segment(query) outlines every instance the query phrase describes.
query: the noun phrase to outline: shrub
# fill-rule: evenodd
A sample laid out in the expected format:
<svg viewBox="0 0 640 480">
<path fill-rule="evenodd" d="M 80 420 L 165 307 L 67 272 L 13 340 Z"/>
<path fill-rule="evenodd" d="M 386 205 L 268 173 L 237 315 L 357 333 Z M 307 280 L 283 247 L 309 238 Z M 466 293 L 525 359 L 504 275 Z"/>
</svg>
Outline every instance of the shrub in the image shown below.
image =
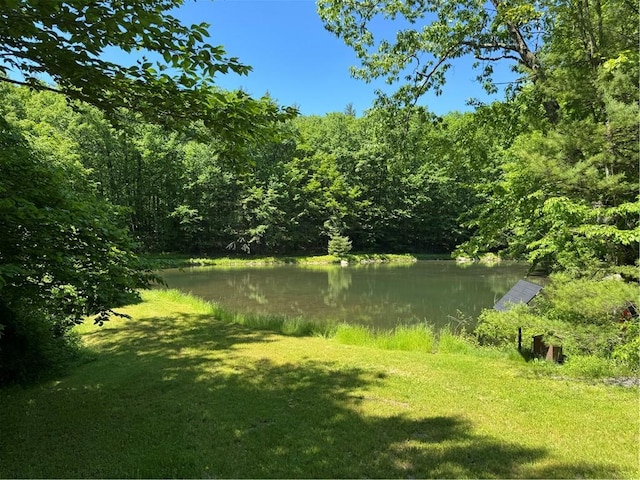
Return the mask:
<svg viewBox="0 0 640 480">
<path fill-rule="evenodd" d="M 613 358 L 626 364 L 636 371 L 640 370 L 640 318 L 635 318 L 621 325 L 620 329 L 623 340 L 621 343 L 614 348 L 612 356 Z"/>
<path fill-rule="evenodd" d="M 27 383 L 38 379 L 45 375 L 58 371 L 65 367 L 80 351 L 79 337 L 71 331 L 53 332 L 52 321 L 41 312 L 35 310 L 27 314 L 20 315 L 14 312 L 5 312 L 2 336 L 0 340 L 0 385 L 14 382 L 21 383 Z"/>
<path fill-rule="evenodd" d="M 328 254 L 338 257 L 343 257 L 351 251 L 352 247 L 352 243 L 350 239 L 346 236 L 332 235 L 329 241 L 328 246 Z"/>
<path fill-rule="evenodd" d="M 73 326 L 82 322 L 86 316 L 97 315 L 96 320 L 102 323 L 112 313 L 110 309 L 137 297 L 137 290 L 146 286 L 156 277 L 144 270 L 133 253 L 135 246 L 127 231 L 121 210 L 108 204 L 98 196 L 94 184 L 89 181 L 89 173 L 71 156 L 58 156 L 33 147 L 20 130 L 11 125 L 0 115 L 0 247 L 0 381 L 22 381 L 37 377 L 39 372 L 59 364 L 71 342 L 68 333 Z"/>
<path fill-rule="evenodd" d="M 627 302 L 637 297 L 637 287 L 618 280 L 572 280 L 557 276 L 530 307 L 519 305 L 505 312 L 490 310 L 483 311 L 479 318 L 475 333 L 481 344 L 499 346 L 516 345 L 518 328 L 522 327 L 523 341 L 523 348 L 528 349 L 533 335 L 543 335 L 547 344 L 559 344 L 563 346 L 563 352 L 569 356 L 594 356 L 616 360 L 636 369 L 640 359 L 637 321 L 628 321 L 623 323 L 622 312 Z"/>
<path fill-rule="evenodd" d="M 484 310 L 479 317 L 475 332 L 479 341 L 482 345 L 499 346 L 517 346 L 518 329 L 522 327 L 523 347 L 527 348 L 527 342 L 531 340 L 534 335 L 544 335 L 549 343 L 563 339 L 565 335 L 565 325 L 561 323 L 552 321 L 547 318 L 537 314 L 526 306 L 518 305 L 504 312 L 492 310 Z"/>
<path fill-rule="evenodd" d="M 543 294 L 538 301 L 536 306 L 538 311 L 544 311 L 548 317 L 576 325 L 580 324 L 599 325 L 607 326 L 613 322 L 620 321 L 622 312 L 628 301 L 638 298 L 638 286 L 614 279 L 595 280 L 579 279 L 568 280 L 562 277 L 557 276 L 552 278 L 550 285 L 544 289 Z"/>
</svg>

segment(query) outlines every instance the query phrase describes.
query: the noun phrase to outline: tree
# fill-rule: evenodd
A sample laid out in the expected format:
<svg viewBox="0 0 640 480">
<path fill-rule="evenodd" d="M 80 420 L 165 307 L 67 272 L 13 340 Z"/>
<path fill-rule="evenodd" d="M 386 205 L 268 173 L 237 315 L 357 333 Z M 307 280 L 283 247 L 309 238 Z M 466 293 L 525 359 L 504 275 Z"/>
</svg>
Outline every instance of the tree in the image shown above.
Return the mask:
<svg viewBox="0 0 640 480">
<path fill-rule="evenodd" d="M 213 142 L 206 144 L 194 141 L 190 141 L 183 146 L 184 154 L 184 162 L 181 166 L 181 196 L 178 207 L 171 215 L 177 222 L 173 229 L 177 237 L 171 248 L 182 251 L 222 251 L 229 243 L 229 229 L 236 215 L 237 200 L 240 190 L 236 173 L 231 169 L 225 167 L 225 162 L 221 161 L 219 147 Z"/>
<path fill-rule="evenodd" d="M 132 251 L 133 246 L 125 228 L 119 225 L 117 210 L 94 196 L 92 185 L 87 181 L 86 172 L 73 158 L 58 158 L 54 161 L 29 145 L 20 132 L 0 117 L 0 149 L 4 153 L 0 165 L 0 322 L 0 382 L 33 378 L 44 368 L 53 366 L 69 345 L 66 335 L 70 328 L 88 315 L 97 315 L 96 322 L 103 322 L 114 307 L 134 295 L 136 289 L 147 285 L 153 277 L 142 269 Z"/>
<path fill-rule="evenodd" d="M 637 87 L 639 58 L 637 49 L 638 27 L 638 9 L 632 2 L 614 2 L 602 3 L 598 0 L 580 2 L 562 2 L 554 10 L 557 14 L 553 29 L 539 55 L 546 68 L 546 79 L 522 90 L 511 102 L 517 110 L 535 112 L 535 104 L 545 96 L 557 99 L 558 107 L 554 122 L 535 120 L 528 132 L 523 132 L 504 153 L 501 173 L 492 187 L 487 201 L 477 209 L 471 224 L 477 229 L 473 238 L 462 248 L 471 255 L 490 249 L 504 252 L 552 270 L 566 270 L 576 275 L 592 275 L 595 268 L 625 271 L 637 260 L 640 237 L 638 189 L 638 116 L 640 112 L 640 97 Z"/>
<path fill-rule="evenodd" d="M 222 47 L 206 43 L 208 24 L 202 23 L 186 27 L 167 12 L 183 4 L 183 0 L 132 0 L 125 3 L 113 1 L 97 2 L 82 2 L 71 0 L 5 0 L 0 7 L 0 81 L 23 85 L 39 90 L 50 90 L 61 93 L 68 98 L 94 104 L 114 120 L 122 108 L 141 113 L 146 120 L 173 128 L 187 127 L 197 120 L 221 137 L 236 140 L 245 138 L 269 122 L 295 114 L 293 108 L 283 112 L 271 101 L 254 100 L 241 91 L 227 92 L 218 89 L 214 82 L 216 75 L 227 73 L 247 74 L 251 69 L 234 57 L 228 57 Z M 140 51 L 145 53 L 134 65 L 126 67 L 104 59 L 106 49 L 114 47 L 129 54 Z"/>
<path fill-rule="evenodd" d="M 346 106 L 344 112 L 344 114 L 355 118 L 357 113 L 354 107 L 352 102 L 349 102 Z"/>
<path fill-rule="evenodd" d="M 424 0 L 396 1 L 322 0 L 317 7 L 326 28 L 344 40 L 346 44 L 353 48 L 361 63 L 360 67 L 351 69 L 354 76 L 366 80 L 383 77 L 391 84 L 402 80 L 406 81 L 394 96 L 403 103 L 411 103 L 428 90 L 440 93 L 446 79 L 446 73 L 454 59 L 470 55 L 476 58 L 476 65 L 483 65 L 479 77 L 489 91 L 495 91 L 495 85 L 491 82 L 492 62 L 505 60 L 517 65 L 522 73 L 531 78 L 542 76 L 542 66 L 536 50 L 537 42 L 546 31 L 550 10 L 546 2 L 490 0 L 446 0 L 442 1 Z M 397 31 L 395 38 L 376 37 L 376 28 L 385 22 L 392 22 Z"/>
<path fill-rule="evenodd" d="M 333 234 L 330 238 L 328 244 L 328 254 L 341 258 L 343 258 L 350 252 L 352 248 L 352 244 L 350 240 L 347 236 L 342 236 L 338 234 Z"/>
</svg>

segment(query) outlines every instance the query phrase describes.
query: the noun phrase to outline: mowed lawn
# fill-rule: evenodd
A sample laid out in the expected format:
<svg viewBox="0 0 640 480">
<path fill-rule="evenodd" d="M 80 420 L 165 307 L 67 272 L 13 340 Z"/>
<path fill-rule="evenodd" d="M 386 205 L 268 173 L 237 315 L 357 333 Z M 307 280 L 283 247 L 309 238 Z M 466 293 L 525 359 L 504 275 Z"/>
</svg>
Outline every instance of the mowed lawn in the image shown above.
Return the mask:
<svg viewBox="0 0 640 480">
<path fill-rule="evenodd" d="M 103 327 L 81 326 L 84 341 L 93 351 L 92 358 L 55 379 L 35 386 L 0 388 L 0 477 L 74 478 L 187 477 L 194 478 L 352 477 L 595 478 L 635 478 L 639 477 L 639 414 L 638 389 L 536 377 L 522 361 L 489 355 L 407 352 L 341 344 L 333 338 L 285 336 L 222 322 L 213 318 L 204 304 L 164 291 L 143 292 L 144 302 L 120 310 L 134 318 L 113 320 Z"/>
</svg>

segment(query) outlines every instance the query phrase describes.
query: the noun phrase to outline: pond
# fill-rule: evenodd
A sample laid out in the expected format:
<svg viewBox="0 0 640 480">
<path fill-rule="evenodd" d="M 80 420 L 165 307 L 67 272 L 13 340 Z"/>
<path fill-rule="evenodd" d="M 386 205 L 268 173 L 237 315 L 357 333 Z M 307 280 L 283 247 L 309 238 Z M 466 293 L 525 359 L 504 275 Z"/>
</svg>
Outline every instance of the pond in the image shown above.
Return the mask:
<svg viewBox="0 0 640 480">
<path fill-rule="evenodd" d="M 465 319 L 464 324 L 468 330 L 475 326 L 475 320 L 483 308 L 490 308 L 520 279 L 526 275 L 527 267 L 522 264 L 501 264 L 490 267 L 476 264 L 460 265 L 452 261 L 419 261 L 409 265 L 387 264 L 351 265 L 346 267 L 334 266 L 280 266 L 224 268 L 218 267 L 164 270 L 162 274 L 169 287 L 213 301 L 231 311 L 281 315 L 322 321 L 341 322 L 366 325 L 379 329 L 390 329 L 399 324 L 431 323 L 437 329 L 449 324 L 454 330 L 461 326 L 461 319 Z"/>
</svg>

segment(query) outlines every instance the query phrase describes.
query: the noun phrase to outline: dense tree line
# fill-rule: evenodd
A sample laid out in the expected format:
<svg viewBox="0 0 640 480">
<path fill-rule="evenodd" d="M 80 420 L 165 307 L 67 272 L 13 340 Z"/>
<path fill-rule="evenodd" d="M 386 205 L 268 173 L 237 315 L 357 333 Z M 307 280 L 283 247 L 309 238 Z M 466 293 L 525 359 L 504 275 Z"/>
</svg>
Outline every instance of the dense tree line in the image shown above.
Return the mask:
<svg viewBox="0 0 640 480">
<path fill-rule="evenodd" d="M 325 252 L 331 235 L 347 235 L 357 251 L 451 252 L 459 246 L 459 253 L 474 257 L 490 251 L 544 265 L 545 269 L 583 269 L 634 264 L 637 246 L 637 92 L 633 88 L 633 69 L 624 52 L 596 72 L 594 91 L 585 91 L 582 111 L 574 98 L 571 111 L 559 110 L 560 117 L 551 123 L 534 86 L 522 90 L 510 100 L 480 107 L 473 113 L 451 113 L 439 118 L 420 107 L 402 110 L 374 108 L 358 119 L 353 113 L 334 113 L 323 116 L 300 117 L 281 124 L 270 138 L 248 139 L 239 147 L 216 138 L 209 139 L 196 123 L 190 132 L 169 131 L 123 111 L 117 129 L 95 108 L 82 105 L 74 110 L 55 94 L 5 86 L 2 91 L 5 117 L 30 138 L 34 146 L 84 166 L 100 198 L 119 208 L 141 250 L 198 253 L 242 252 L 249 254 Z M 597 112 L 589 107 L 600 94 Z"/>
<path fill-rule="evenodd" d="M 473 256 L 487 250 L 528 260 L 549 270 L 569 270 L 578 275 L 614 265 L 632 264 L 638 255 L 638 126 L 639 106 L 638 77 L 638 5 L 631 1 L 604 2 L 600 0 L 535 2 L 494 0 L 487 2 L 446 0 L 441 2 L 384 0 L 379 2 L 324 0 L 318 6 L 326 27 L 352 47 L 362 64 L 354 70 L 357 77 L 368 79 L 381 77 L 402 84 L 392 97 L 381 95 L 380 105 L 413 105 L 425 91 L 446 91 L 445 83 L 452 60 L 470 55 L 476 58 L 480 79 L 489 91 L 497 91 L 492 75 L 495 62 L 510 62 L 519 77 L 513 84 L 507 102 L 478 110 L 473 118 L 501 123 L 506 141 L 492 152 L 499 157 L 495 179 L 483 187 L 477 184 L 484 198 L 467 218 L 467 225 L 473 228 L 471 240 L 463 245 L 460 251 Z M 395 38 L 380 36 L 377 27 L 385 21 L 393 22 L 403 18 Z"/>
<path fill-rule="evenodd" d="M 331 234 L 349 235 L 356 250 L 449 252 L 469 236 L 457 218 L 478 203 L 472 186 L 481 181 L 488 181 L 496 166 L 492 165 L 491 148 L 497 138 L 476 122 L 471 114 L 452 114 L 440 119 L 419 108 L 399 120 L 374 109 L 361 118 L 339 112 L 322 117 L 302 117 L 281 125 L 276 139 L 247 143 L 242 150 L 229 151 L 220 140 L 205 141 L 188 134 L 170 131 L 141 121 L 131 114 L 115 130 L 97 109 L 85 106 L 74 111 L 57 95 L 47 92 L 36 93 L 5 86 L 2 93 L 6 118 L 38 144 L 52 136 L 61 155 L 83 165 L 102 199 L 123 209 L 130 231 L 143 250 L 209 253 L 231 250 L 248 253 L 325 252 Z"/>
</svg>

